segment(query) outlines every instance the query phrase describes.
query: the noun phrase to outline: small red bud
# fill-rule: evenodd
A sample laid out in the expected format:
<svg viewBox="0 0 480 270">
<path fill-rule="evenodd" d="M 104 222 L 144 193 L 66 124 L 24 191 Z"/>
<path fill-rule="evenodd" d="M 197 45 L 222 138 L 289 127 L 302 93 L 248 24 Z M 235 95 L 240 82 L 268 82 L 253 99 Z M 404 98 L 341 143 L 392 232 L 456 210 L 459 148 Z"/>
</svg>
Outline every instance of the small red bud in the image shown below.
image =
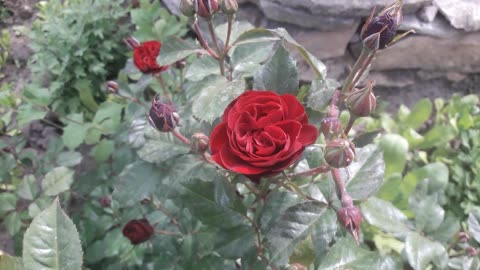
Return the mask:
<svg viewBox="0 0 480 270">
<path fill-rule="evenodd" d="M 473 257 L 477 255 L 479 253 L 477 249 L 471 246 L 469 246 L 466 248 L 466 252 L 468 256 Z"/>
<path fill-rule="evenodd" d="M 363 220 L 363 218 L 360 209 L 355 206 L 351 205 L 353 206 L 344 207 L 338 210 L 337 215 L 340 222 L 349 232 L 355 239 L 358 245 L 360 240 L 359 236 L 360 224 Z"/>
<path fill-rule="evenodd" d="M 117 94 L 119 90 L 119 86 L 117 82 L 113 81 L 107 81 L 104 85 L 107 91 L 112 93 Z"/>
<path fill-rule="evenodd" d="M 193 152 L 198 153 L 203 153 L 208 149 L 209 143 L 209 137 L 206 135 L 202 133 L 196 133 L 192 135 L 192 141 L 191 147 Z"/>
<path fill-rule="evenodd" d="M 169 132 L 176 128 L 179 125 L 180 119 L 175 107 L 171 101 L 158 100 L 157 101 L 155 97 L 152 101 L 152 105 L 150 110 L 148 119 L 151 125 L 159 131 L 164 132 Z"/>
<path fill-rule="evenodd" d="M 139 46 L 140 45 L 139 41 L 135 38 L 131 36 L 129 37 L 123 39 L 123 40 L 126 45 L 132 50 Z"/>
<path fill-rule="evenodd" d="M 361 33 L 361 37 L 363 41 L 370 49 L 375 50 L 380 50 L 386 48 L 393 40 L 396 34 L 397 28 L 401 24 L 402 18 L 402 5 L 396 2 L 386 8 L 376 16 L 372 18 L 373 14 L 366 22 L 362 28 Z"/>
<path fill-rule="evenodd" d="M 195 10 L 198 15 L 198 16 L 209 19 L 213 15 L 218 12 L 219 6 L 218 0 L 195 0 Z"/>
<path fill-rule="evenodd" d="M 150 224 L 147 219 L 141 219 L 137 220 L 132 220 L 127 223 L 123 228 L 122 232 L 124 236 L 130 240 L 131 244 L 136 245 L 144 242 L 150 239 L 151 237 L 154 233 L 154 229 Z"/>
<path fill-rule="evenodd" d="M 179 8 L 182 13 L 183 14 L 188 17 L 192 17 L 195 13 L 195 5 L 194 0 L 181 0 Z"/>
<path fill-rule="evenodd" d="M 354 158 L 355 154 L 355 147 L 353 143 L 347 140 L 341 138 L 337 138 L 327 142 L 325 149 L 324 157 L 327 163 L 331 166 L 335 168 L 341 168 L 346 167 L 351 164 Z"/>
<path fill-rule="evenodd" d="M 238 2 L 235 0 L 223 0 L 223 2 L 221 5 L 221 9 L 224 14 L 228 15 L 232 15 L 236 13 L 238 9 Z"/>
<path fill-rule="evenodd" d="M 186 65 L 186 60 L 184 57 L 183 59 L 176 61 L 173 66 L 178 69 L 183 69 Z"/>
<path fill-rule="evenodd" d="M 470 237 L 467 233 L 463 232 L 460 232 L 458 235 L 458 239 L 460 243 L 467 243 L 469 241 Z"/>
<path fill-rule="evenodd" d="M 342 131 L 342 124 L 340 120 L 336 117 L 327 117 L 322 120 L 320 129 L 324 136 L 326 140 L 330 140 L 333 138 L 337 137 Z"/>
<path fill-rule="evenodd" d="M 370 115 L 374 111 L 376 107 L 376 98 L 374 95 L 373 90 L 374 82 L 369 82 L 368 86 L 361 89 L 354 89 L 347 97 L 345 102 L 351 112 L 355 115 L 361 117 Z"/>
<path fill-rule="evenodd" d="M 111 203 L 111 201 L 110 197 L 106 196 L 103 196 L 98 199 L 99 204 L 104 208 L 106 208 L 110 207 Z"/>
</svg>

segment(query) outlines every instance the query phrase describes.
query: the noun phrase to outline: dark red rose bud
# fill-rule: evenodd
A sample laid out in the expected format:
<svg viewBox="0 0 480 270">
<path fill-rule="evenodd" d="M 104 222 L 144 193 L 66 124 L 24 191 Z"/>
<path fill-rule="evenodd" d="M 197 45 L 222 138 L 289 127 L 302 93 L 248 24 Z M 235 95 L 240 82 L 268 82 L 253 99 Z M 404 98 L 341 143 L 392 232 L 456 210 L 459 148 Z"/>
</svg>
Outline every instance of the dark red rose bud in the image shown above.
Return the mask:
<svg viewBox="0 0 480 270">
<path fill-rule="evenodd" d="M 132 50 L 139 46 L 140 45 L 137 39 L 133 37 L 128 37 L 124 39 L 123 38 L 124 43 Z"/>
<path fill-rule="evenodd" d="M 182 13 L 183 14 L 188 17 L 192 17 L 195 13 L 195 5 L 194 0 L 181 0 L 179 8 Z"/>
<path fill-rule="evenodd" d="M 236 13 L 238 9 L 238 2 L 235 0 L 223 0 L 223 2 L 221 5 L 221 9 L 224 14 L 228 15 L 232 15 Z"/>
<path fill-rule="evenodd" d="M 159 66 L 156 60 L 157 56 L 159 55 L 162 44 L 161 42 L 153 40 L 147 41 L 142 43 L 138 46 L 134 48 L 133 55 L 134 59 L 134 63 L 137 68 L 144 73 L 150 73 L 155 74 L 160 73 L 168 69 L 168 66 Z"/>
<path fill-rule="evenodd" d="M 397 28 L 401 24 L 402 18 L 402 5 L 400 1 L 397 1 L 386 8 L 376 16 L 372 18 L 372 16 L 367 20 L 361 31 L 361 37 L 363 41 L 370 49 L 375 50 L 380 50 L 386 48 L 393 40 L 396 34 Z"/>
<path fill-rule="evenodd" d="M 145 197 L 147 198 L 143 198 L 140 202 L 142 205 L 146 205 L 151 203 L 151 198 Z"/>
<path fill-rule="evenodd" d="M 469 241 L 470 237 L 467 233 L 463 232 L 461 232 L 458 234 L 458 238 L 459 242 L 463 243 L 467 243 Z"/>
<path fill-rule="evenodd" d="M 322 120 L 320 129 L 326 140 L 331 140 L 331 139 L 336 137 L 342 133 L 342 124 L 340 120 L 336 117 L 327 117 Z"/>
<path fill-rule="evenodd" d="M 351 164 L 354 158 L 355 154 L 355 148 L 353 143 L 348 140 L 339 138 L 327 142 L 325 150 L 324 157 L 327 163 L 331 166 L 335 168 L 341 168 L 346 167 Z"/>
<path fill-rule="evenodd" d="M 337 215 L 340 222 L 349 232 L 354 238 L 359 245 L 359 243 L 360 238 L 359 237 L 360 223 L 361 223 L 363 219 L 361 212 L 357 207 L 352 205 L 353 206 L 344 207 L 338 210 Z"/>
<path fill-rule="evenodd" d="M 355 89 L 350 93 L 346 99 L 346 104 L 349 108 L 350 112 L 357 116 L 361 117 L 370 115 L 374 111 L 376 107 L 376 98 L 373 92 L 373 86 L 374 86 L 373 82 L 369 82 L 369 85 L 364 88 L 360 89 Z"/>
<path fill-rule="evenodd" d="M 110 197 L 106 196 L 103 196 L 98 199 L 99 204 L 104 208 L 106 208 L 110 207 L 111 203 L 111 201 Z"/>
<path fill-rule="evenodd" d="M 219 4 L 217 0 L 195 0 L 195 9 L 198 16 L 205 18 L 209 18 L 217 12 L 219 8 Z"/>
<path fill-rule="evenodd" d="M 112 93 L 117 94 L 119 90 L 119 86 L 117 82 L 113 81 L 107 81 L 105 84 L 105 86 L 106 90 Z"/>
<path fill-rule="evenodd" d="M 152 105 L 149 114 L 149 121 L 151 125 L 159 131 L 164 132 L 169 132 L 176 128 L 179 124 L 180 118 L 177 112 L 175 107 L 171 101 L 159 100 L 158 101 L 155 97 L 152 101 Z"/>
<path fill-rule="evenodd" d="M 202 133 L 196 133 L 192 135 L 191 146 L 193 152 L 198 153 L 203 153 L 208 149 L 209 145 L 209 137 L 206 135 Z"/>
<path fill-rule="evenodd" d="M 150 224 L 147 219 L 141 219 L 137 220 L 132 220 L 127 223 L 123 228 L 122 232 L 125 237 L 129 239 L 132 245 L 136 245 L 144 242 L 150 239 L 151 237 L 154 233 L 154 229 Z"/>
</svg>

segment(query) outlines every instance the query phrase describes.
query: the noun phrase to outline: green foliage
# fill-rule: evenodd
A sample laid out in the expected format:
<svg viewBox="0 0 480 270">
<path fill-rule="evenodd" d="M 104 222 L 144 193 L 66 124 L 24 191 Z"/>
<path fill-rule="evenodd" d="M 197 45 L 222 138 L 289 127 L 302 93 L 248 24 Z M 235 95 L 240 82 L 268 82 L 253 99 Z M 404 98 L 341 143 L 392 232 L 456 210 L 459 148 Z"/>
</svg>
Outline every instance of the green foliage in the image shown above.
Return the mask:
<svg viewBox="0 0 480 270">
<path fill-rule="evenodd" d="M 39 88 L 46 83 L 48 104 L 55 111 L 61 114 L 78 113 L 83 112 L 87 113 L 86 118 L 90 118 L 95 111 L 98 104 L 106 99 L 101 86 L 106 79 L 114 77 L 118 71 L 125 63 L 127 50 L 122 41 L 128 34 L 129 23 L 125 22 L 120 23 L 121 18 L 125 16 L 129 10 L 122 5 L 122 1 L 116 0 L 112 1 L 108 0 L 68 1 L 51 0 L 39 6 L 39 14 L 29 34 L 32 42 L 33 55 L 29 64 L 36 82 L 30 87 Z M 33 99 L 32 103 L 38 103 L 37 99 Z"/>
<path fill-rule="evenodd" d="M 9 55 L 10 47 L 10 35 L 7 29 L 5 29 L 1 31 L 0 40 L 0 68 L 4 66 L 6 63 Z M 2 17 L 1 13 L 2 13 L 1 7 L 0 9 L 0 18 Z M 0 73 L 0 78 L 1 80 L 2 76 Z"/>
</svg>

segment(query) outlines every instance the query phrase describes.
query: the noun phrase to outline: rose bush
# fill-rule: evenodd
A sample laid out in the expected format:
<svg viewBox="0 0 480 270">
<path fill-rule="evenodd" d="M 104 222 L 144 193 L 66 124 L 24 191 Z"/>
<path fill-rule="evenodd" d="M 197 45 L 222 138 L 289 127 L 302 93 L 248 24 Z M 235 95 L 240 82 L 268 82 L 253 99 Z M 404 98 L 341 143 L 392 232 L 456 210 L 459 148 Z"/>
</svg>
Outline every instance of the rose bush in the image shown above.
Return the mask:
<svg viewBox="0 0 480 270">
<path fill-rule="evenodd" d="M 244 93 L 230 103 L 223 113 L 221 123 L 214 128 L 211 135 L 210 143 L 213 160 L 223 167 L 231 171 L 245 175 L 255 182 L 259 181 L 260 177 L 274 175 L 282 171 L 298 159 L 307 145 L 313 144 L 318 136 L 318 131 L 316 127 L 308 124 L 308 117 L 302 104 L 292 95 L 288 94 L 280 95 L 271 91 L 258 91 L 252 90 Z"/>
</svg>

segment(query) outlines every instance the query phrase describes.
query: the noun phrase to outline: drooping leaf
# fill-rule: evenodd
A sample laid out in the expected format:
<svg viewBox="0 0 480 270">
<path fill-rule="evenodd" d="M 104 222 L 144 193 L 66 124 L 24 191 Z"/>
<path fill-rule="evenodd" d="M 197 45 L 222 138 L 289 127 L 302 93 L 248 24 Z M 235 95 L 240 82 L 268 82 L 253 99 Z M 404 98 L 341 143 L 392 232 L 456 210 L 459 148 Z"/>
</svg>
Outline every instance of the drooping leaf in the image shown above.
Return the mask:
<svg viewBox="0 0 480 270">
<path fill-rule="evenodd" d="M 214 192 L 214 186 L 213 182 L 205 182 L 200 180 L 196 180 L 183 184 L 183 189 L 181 197 L 183 201 L 193 215 L 203 223 L 210 226 L 220 228 L 230 228 L 242 225 L 244 223 L 245 219 L 239 211 L 233 207 L 224 207 L 220 205 L 215 201 Z"/>
<path fill-rule="evenodd" d="M 132 205 L 139 202 L 154 193 L 158 183 L 162 180 L 163 176 L 162 171 L 158 168 L 151 164 L 143 161 L 138 161 L 129 165 L 120 173 L 118 181 L 114 185 L 114 190 L 113 197 L 124 205 Z"/>
<path fill-rule="evenodd" d="M 72 183 L 73 183 L 74 177 L 73 179 L 74 171 L 66 167 L 57 167 L 45 175 L 45 177 L 42 182 L 42 189 L 45 195 L 50 196 L 55 196 L 59 194 L 64 191 L 69 190 Z"/>
<path fill-rule="evenodd" d="M 325 79 L 318 79 L 312 81 L 311 87 L 309 91 L 309 94 L 307 102 L 307 107 L 317 111 L 323 111 L 329 103 L 331 99 L 334 92 L 340 85 L 339 83 L 333 80 L 329 79 L 323 80 Z"/>
<path fill-rule="evenodd" d="M 23 262 L 25 269 L 52 270 L 68 269 L 71 270 L 78 270 L 82 269 L 82 261 L 83 255 L 77 229 L 73 223 L 63 211 L 60 206 L 58 200 L 55 200 L 53 204 L 38 215 L 32 222 L 25 234 L 23 241 Z"/>
<path fill-rule="evenodd" d="M 432 241 L 422 236 L 415 232 L 410 232 L 407 236 L 405 243 L 405 253 L 409 263 L 412 268 L 416 270 L 421 270 L 426 269 L 429 263 L 434 263 L 438 267 L 444 269 L 448 261 L 448 256 L 444 247 L 440 243 Z"/>
<path fill-rule="evenodd" d="M 406 223 L 408 219 L 407 218 L 404 213 L 387 201 L 385 201 L 375 197 L 370 197 L 367 201 L 362 203 L 361 206 L 362 215 L 368 223 L 379 228 L 384 231 L 398 236 L 402 236 L 411 230 Z"/>
<path fill-rule="evenodd" d="M 161 66 L 173 64 L 177 61 L 182 59 L 200 50 L 196 45 L 192 43 L 182 39 L 172 36 L 162 41 L 162 45 L 159 56 L 157 58 L 157 63 Z"/>
<path fill-rule="evenodd" d="M 316 223 L 320 219 L 327 209 L 327 205 L 321 202 L 315 201 L 311 201 L 295 205 L 287 209 L 283 215 L 279 217 L 265 237 L 270 254 L 270 260 L 284 266 L 288 261 L 288 259 L 294 250 L 296 245 L 301 242 L 314 227 Z"/>
<path fill-rule="evenodd" d="M 243 80 L 227 81 L 224 77 L 217 75 L 210 75 L 194 86 L 198 92 L 198 96 L 196 97 L 192 107 L 193 114 L 196 118 L 212 122 L 218 117 L 222 115 L 227 105 L 245 90 L 245 83 Z"/>
<path fill-rule="evenodd" d="M 253 87 L 257 90 L 270 90 L 280 94 L 287 94 L 285 93 L 295 94 L 298 89 L 298 79 L 296 65 L 293 59 L 289 55 L 283 46 L 279 46 L 276 52 L 268 62 L 260 69 L 255 74 Z"/>
<path fill-rule="evenodd" d="M 398 269 L 402 269 L 401 262 L 396 261 L 391 257 L 383 257 L 376 253 L 362 248 L 357 245 L 352 238 L 339 238 L 335 244 L 326 255 L 317 270 L 326 270 L 349 269 L 355 270 L 376 269 L 394 270 Z"/>
</svg>

